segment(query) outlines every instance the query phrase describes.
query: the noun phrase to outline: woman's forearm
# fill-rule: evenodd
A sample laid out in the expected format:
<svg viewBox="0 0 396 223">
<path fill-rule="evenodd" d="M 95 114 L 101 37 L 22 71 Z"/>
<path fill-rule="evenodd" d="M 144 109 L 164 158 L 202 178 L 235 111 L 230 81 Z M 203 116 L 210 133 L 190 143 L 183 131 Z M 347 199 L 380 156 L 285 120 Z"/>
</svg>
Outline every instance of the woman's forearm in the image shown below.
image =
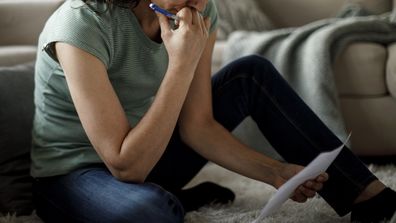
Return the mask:
<svg viewBox="0 0 396 223">
<path fill-rule="evenodd" d="M 178 29 L 172 30 L 167 18 L 160 14 L 158 16 L 161 33 L 161 38 L 168 54 L 168 70 L 163 80 L 153 103 L 148 111 L 137 125 L 133 129 L 129 131 L 122 143 L 119 153 L 116 159 L 118 162 L 118 173 L 121 179 L 135 179 L 135 181 L 143 181 L 162 155 L 172 134 L 193 78 L 198 63 L 208 40 L 210 23 L 208 18 L 204 18 L 199 15 L 198 11 L 185 7 L 179 11 L 177 16 L 180 17 L 180 23 Z"/>
<path fill-rule="evenodd" d="M 143 181 L 163 153 L 176 123 L 194 74 L 195 67 L 190 64 L 178 63 L 170 63 L 170 64 L 155 98 L 150 108 L 136 126 L 131 127 L 115 91 L 108 77 L 105 65 L 96 57 L 78 48 L 68 44 L 59 42 L 55 46 L 58 58 L 63 69 L 73 102 L 83 127 L 94 149 L 115 177 L 125 181 Z"/>
<path fill-rule="evenodd" d="M 283 166 L 281 162 L 270 158 L 250 148 L 242 143 L 237 139 L 227 130 L 217 122 L 213 120 L 212 122 L 200 125 L 195 125 L 195 127 L 182 130 L 182 138 L 187 144 L 200 154 L 209 160 L 223 167 L 248 177 L 254 179 L 273 185 L 275 184 L 280 171 Z"/>
<path fill-rule="evenodd" d="M 123 142 L 115 162 L 116 174 L 121 180 L 136 181 L 143 181 L 160 158 L 164 151 L 174 130 L 178 117 L 190 85 L 192 80 L 192 72 L 185 69 L 177 69 L 169 68 L 158 91 L 154 101 L 147 112 L 137 125 L 130 130 L 126 136 Z"/>
</svg>

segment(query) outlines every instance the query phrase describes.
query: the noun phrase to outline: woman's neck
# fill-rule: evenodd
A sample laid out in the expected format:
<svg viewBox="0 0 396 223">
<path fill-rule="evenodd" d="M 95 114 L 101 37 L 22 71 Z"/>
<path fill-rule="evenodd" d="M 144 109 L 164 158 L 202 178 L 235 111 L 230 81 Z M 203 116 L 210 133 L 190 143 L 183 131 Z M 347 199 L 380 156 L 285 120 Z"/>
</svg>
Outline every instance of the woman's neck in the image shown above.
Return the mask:
<svg viewBox="0 0 396 223">
<path fill-rule="evenodd" d="M 138 20 L 141 27 L 143 31 L 148 37 L 154 41 L 159 42 L 161 42 L 160 33 L 160 28 L 158 19 L 156 15 L 149 7 L 150 1 L 146 0 L 143 0 L 139 2 L 139 3 L 136 7 L 131 9 L 131 10 L 134 14 Z"/>
</svg>

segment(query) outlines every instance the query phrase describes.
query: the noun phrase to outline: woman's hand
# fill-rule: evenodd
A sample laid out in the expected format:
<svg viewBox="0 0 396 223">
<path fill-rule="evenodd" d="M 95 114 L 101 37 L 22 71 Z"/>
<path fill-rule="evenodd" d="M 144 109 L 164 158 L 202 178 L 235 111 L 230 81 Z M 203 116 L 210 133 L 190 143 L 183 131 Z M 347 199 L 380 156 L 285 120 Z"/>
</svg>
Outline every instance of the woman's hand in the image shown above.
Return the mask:
<svg viewBox="0 0 396 223">
<path fill-rule="evenodd" d="M 209 36 L 210 21 L 208 17 L 204 19 L 200 13 L 195 9 L 185 7 L 178 12 L 177 15 L 180 19 L 178 22 L 178 29 L 172 30 L 167 17 L 157 12 L 161 29 L 161 37 L 167 50 L 169 58 L 169 66 L 186 69 L 194 73 Z"/>
<path fill-rule="evenodd" d="M 310 180 L 307 181 L 302 184 L 295 190 L 293 195 L 290 198 L 295 201 L 301 203 L 305 202 L 309 198 L 311 198 L 315 196 L 317 191 L 321 190 L 323 186 L 323 183 L 327 181 L 328 179 L 328 174 L 326 173 L 322 173 L 314 179 Z M 304 167 L 299 165 L 291 164 L 284 164 L 282 168 L 279 171 L 278 179 L 274 185 L 277 189 L 282 185 L 288 180 L 302 170 Z"/>
</svg>

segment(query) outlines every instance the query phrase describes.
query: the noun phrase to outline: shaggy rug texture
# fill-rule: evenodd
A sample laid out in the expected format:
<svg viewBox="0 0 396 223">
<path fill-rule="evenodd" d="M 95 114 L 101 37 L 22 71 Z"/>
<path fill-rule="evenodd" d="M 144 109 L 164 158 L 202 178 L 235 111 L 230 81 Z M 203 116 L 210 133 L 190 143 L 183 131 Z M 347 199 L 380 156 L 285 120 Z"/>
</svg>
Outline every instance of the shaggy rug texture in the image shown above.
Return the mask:
<svg viewBox="0 0 396 223">
<path fill-rule="evenodd" d="M 236 200 L 231 204 L 220 206 L 213 205 L 201 208 L 200 210 L 188 213 L 185 218 L 185 223 L 250 223 L 258 216 L 262 207 L 276 191 L 275 189 L 270 186 L 234 173 L 229 171 L 214 164 L 208 164 L 193 180 L 188 186 L 192 186 L 204 181 L 209 181 L 216 182 L 222 185 L 231 188 L 236 194 Z M 289 200 L 272 216 L 262 220 L 263 223 L 286 223 L 290 222 L 313 223 L 338 223 L 349 222 L 349 215 L 340 218 L 323 199 L 319 197 L 315 197 L 302 204 Z M 380 179 L 391 188 L 396 189 L 396 165 L 378 166 L 371 165 L 369 167 L 375 174 Z M 6 216 L 0 217 L 0 223 L 43 223 L 34 213 L 30 216 L 19 217 L 11 216 Z M 396 215 L 390 223 L 396 223 Z"/>
</svg>

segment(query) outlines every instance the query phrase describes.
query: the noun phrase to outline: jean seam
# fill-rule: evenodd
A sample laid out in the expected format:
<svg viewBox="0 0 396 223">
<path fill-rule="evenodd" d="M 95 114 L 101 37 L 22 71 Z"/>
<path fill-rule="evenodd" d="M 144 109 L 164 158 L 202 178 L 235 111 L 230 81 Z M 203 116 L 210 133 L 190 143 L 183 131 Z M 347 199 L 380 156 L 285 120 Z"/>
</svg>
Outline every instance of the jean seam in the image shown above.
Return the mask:
<svg viewBox="0 0 396 223">
<path fill-rule="evenodd" d="M 262 92 L 264 92 L 278 110 L 292 125 L 311 145 L 319 151 L 319 146 L 318 146 L 308 137 L 307 136 L 304 131 L 303 131 L 295 124 L 294 120 L 290 119 L 285 113 L 280 106 L 276 102 L 264 87 L 262 87 L 257 79 L 254 78 L 256 77 L 252 77 L 252 81 L 257 85 Z M 351 181 L 355 186 L 359 188 L 360 189 L 356 192 L 359 192 L 364 189 L 364 185 L 360 185 L 362 184 L 351 179 L 347 176 L 342 169 L 340 169 L 338 165 L 333 163 L 334 167 L 336 167 L 339 172 L 343 174 L 343 176 Z"/>
<path fill-rule="evenodd" d="M 311 145 L 319 151 L 317 145 L 311 140 L 306 135 L 295 123 L 294 120 L 290 119 L 285 113 L 280 106 L 276 102 L 264 87 L 261 86 L 259 81 L 253 77 L 252 78 L 253 82 L 258 86 L 260 90 L 262 90 L 272 102 L 277 109 L 294 127 Z M 366 186 L 363 182 L 366 182 L 370 180 L 371 179 L 375 179 L 375 177 L 370 176 L 368 177 L 362 182 L 358 182 L 350 178 L 337 164 L 333 163 L 333 166 L 347 179 L 356 187 L 355 191 L 359 194 L 363 191 Z"/>
</svg>

